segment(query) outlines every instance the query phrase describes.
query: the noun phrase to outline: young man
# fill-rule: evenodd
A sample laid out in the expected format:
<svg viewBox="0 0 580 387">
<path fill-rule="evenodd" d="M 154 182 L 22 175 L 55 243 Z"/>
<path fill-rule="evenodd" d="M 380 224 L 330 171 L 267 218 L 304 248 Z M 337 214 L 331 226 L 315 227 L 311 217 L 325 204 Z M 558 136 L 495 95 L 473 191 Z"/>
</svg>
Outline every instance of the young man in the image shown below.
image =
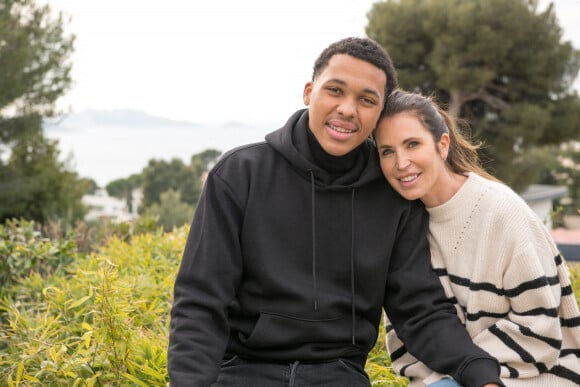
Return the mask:
<svg viewBox="0 0 580 387">
<path fill-rule="evenodd" d="M 385 181 L 380 170 L 376 150 L 368 138 L 377 123 L 386 98 L 396 86 L 396 74 L 388 54 L 377 44 L 369 39 L 347 38 L 327 47 L 315 62 L 312 80 L 305 85 L 303 99 L 308 108 L 294 113 L 283 128 L 267 135 L 264 142 L 238 148 L 226 153 L 209 174 L 196 211 L 175 285 L 168 358 L 171 386 L 370 386 L 364 367 L 367 355 L 375 343 L 383 307 L 411 353 L 439 372 L 450 374 L 467 387 L 500 384 L 498 362 L 473 344 L 444 295 L 436 274 L 431 269 L 426 232 L 429 221 L 420 203 L 403 200 Z"/>
</svg>

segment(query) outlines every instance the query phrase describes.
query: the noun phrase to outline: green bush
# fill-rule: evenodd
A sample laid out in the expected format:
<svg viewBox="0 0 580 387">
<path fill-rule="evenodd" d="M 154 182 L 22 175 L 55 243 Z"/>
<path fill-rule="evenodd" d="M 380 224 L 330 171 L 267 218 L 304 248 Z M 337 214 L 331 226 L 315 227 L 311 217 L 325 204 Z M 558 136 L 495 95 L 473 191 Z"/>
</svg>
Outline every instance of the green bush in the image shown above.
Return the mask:
<svg viewBox="0 0 580 387">
<path fill-rule="evenodd" d="M 369 354 L 368 360 L 366 366 L 366 370 L 370 378 L 373 387 L 404 387 L 408 385 L 408 380 L 407 378 L 396 375 L 391 366 L 391 362 L 386 347 L 385 332 L 384 325 L 381 323 L 379 331 L 379 336 L 374 348 Z"/>
<path fill-rule="evenodd" d="M 113 236 L 98 252 L 90 254 L 76 254 L 71 250 L 55 247 L 70 245 L 64 241 L 48 243 L 55 248 L 51 251 L 29 224 L 15 233 L 16 227 L 13 223 L 5 235 L 21 235 L 1 242 L 5 252 L 21 237 L 20 242 L 9 250 L 33 260 L 67 263 L 66 270 L 24 270 L 18 265 L 18 279 L 2 289 L 0 303 L 0 386 L 166 386 L 168 381 L 166 363 L 169 317 L 173 284 L 185 242 L 188 225 L 168 233 L 158 231 L 134 235 L 128 240 Z M 393 374 L 385 348 L 384 331 L 382 326 L 376 346 L 370 354 L 366 369 L 374 387 L 405 387 L 408 381 Z M 580 276 L 577 266 L 571 265 L 571 273 L 576 295 L 580 295 Z M 50 254 L 41 252 L 54 251 Z"/>
<path fill-rule="evenodd" d="M 5 290 L 0 305 L 2 319 L 0 349 L 0 385 L 17 386 L 157 386 L 167 385 L 166 356 L 169 312 L 173 282 L 184 245 L 186 229 L 182 228 L 169 234 L 155 233 L 144 234 L 134 237 L 130 244 L 115 237 L 96 254 L 80 257 L 68 267 L 67 273 L 57 272 L 45 278 L 34 273 Z"/>
<path fill-rule="evenodd" d="M 570 265 L 570 274 L 572 285 L 573 290 L 576 297 L 579 308 L 580 308 L 580 265 L 579 263 L 575 263 Z"/>
<path fill-rule="evenodd" d="M 67 239 L 51 240 L 42 236 L 35 222 L 31 221 L 13 219 L 6 221 L 4 225 L 0 224 L 0 289 L 10 286 L 22 278 L 27 278 L 32 272 L 45 276 L 68 265 L 75 259 L 76 247 L 74 241 Z"/>
</svg>

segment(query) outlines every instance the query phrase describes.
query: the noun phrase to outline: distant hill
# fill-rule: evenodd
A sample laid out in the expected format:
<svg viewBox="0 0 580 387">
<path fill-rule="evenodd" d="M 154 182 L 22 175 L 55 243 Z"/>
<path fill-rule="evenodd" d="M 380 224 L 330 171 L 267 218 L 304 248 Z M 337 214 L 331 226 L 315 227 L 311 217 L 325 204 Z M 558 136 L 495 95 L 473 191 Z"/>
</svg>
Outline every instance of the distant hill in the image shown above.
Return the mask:
<svg viewBox="0 0 580 387">
<path fill-rule="evenodd" d="M 114 126 L 131 127 L 196 127 L 200 124 L 191 122 L 174 120 L 148 114 L 142 111 L 125 109 L 115 110 L 96 110 L 91 109 L 78 112 L 69 113 L 60 117 L 47 120 L 43 124 L 46 129 L 54 128 L 65 129 L 69 128 Z"/>
<path fill-rule="evenodd" d="M 115 110 L 111 111 L 93 110 L 86 110 L 78 113 L 72 113 L 55 120 L 46 121 L 43 126 L 46 137 L 58 141 L 60 153 L 81 176 L 93 178 L 101 188 L 113 180 L 129 177 L 132 174 L 141 172 L 151 159 L 166 160 L 178 158 L 188 162 L 192 155 L 210 149 L 215 149 L 223 152 L 248 143 L 263 141 L 266 134 L 280 127 L 281 123 L 245 123 L 237 121 L 230 121 L 222 123 L 198 123 L 177 121 L 154 116 L 136 110 Z"/>
</svg>

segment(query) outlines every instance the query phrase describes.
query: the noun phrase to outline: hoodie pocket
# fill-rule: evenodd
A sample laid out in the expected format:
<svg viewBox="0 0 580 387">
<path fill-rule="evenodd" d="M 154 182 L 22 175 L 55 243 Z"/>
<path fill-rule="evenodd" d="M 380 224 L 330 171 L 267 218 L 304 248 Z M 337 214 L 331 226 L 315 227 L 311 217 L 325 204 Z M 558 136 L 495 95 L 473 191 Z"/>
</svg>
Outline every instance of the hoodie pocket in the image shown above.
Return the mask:
<svg viewBox="0 0 580 387">
<path fill-rule="evenodd" d="M 351 341 L 352 321 L 351 316 L 344 316 L 322 319 L 307 319 L 270 312 L 261 312 L 253 331 L 249 335 L 239 334 L 240 343 L 252 348 L 277 348 L 289 346 L 295 346 L 306 343 L 315 343 L 323 347 L 325 343 L 333 345 L 337 343 Z M 375 330 L 371 323 L 365 320 L 357 319 L 357 337 L 366 343 L 375 336 Z"/>
</svg>

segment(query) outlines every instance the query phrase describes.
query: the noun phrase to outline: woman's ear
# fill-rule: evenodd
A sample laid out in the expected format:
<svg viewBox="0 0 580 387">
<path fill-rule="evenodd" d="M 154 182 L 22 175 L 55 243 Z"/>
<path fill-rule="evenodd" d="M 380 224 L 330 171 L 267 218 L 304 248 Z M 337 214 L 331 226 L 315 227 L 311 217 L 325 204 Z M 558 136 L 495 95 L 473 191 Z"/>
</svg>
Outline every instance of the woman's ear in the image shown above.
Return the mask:
<svg viewBox="0 0 580 387">
<path fill-rule="evenodd" d="M 447 158 L 449 152 L 450 142 L 450 137 L 448 133 L 443 133 L 438 143 L 438 149 L 442 160 L 445 161 Z"/>
</svg>

